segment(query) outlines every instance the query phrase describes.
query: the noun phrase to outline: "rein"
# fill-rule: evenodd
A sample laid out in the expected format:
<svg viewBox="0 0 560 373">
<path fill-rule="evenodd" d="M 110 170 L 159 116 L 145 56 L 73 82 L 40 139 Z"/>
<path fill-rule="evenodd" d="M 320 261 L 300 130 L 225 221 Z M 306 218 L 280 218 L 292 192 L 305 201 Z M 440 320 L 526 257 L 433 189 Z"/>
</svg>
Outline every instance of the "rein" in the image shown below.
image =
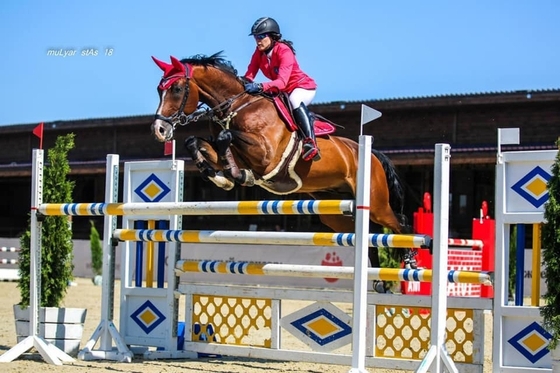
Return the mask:
<svg viewBox="0 0 560 373">
<path fill-rule="evenodd" d="M 200 104 L 196 111 L 189 115 L 186 122 L 180 125 L 185 125 L 189 123 L 196 122 L 203 116 L 207 116 L 216 123 L 220 125 L 224 129 L 229 129 L 230 122 L 237 114 L 239 112 L 245 108 L 261 99 L 265 98 L 264 96 L 260 96 L 256 99 L 248 102 L 242 105 L 241 106 L 225 115 L 231 107 L 232 104 L 246 92 L 242 92 L 229 98 L 223 102 L 212 108 L 200 108 L 205 104 Z"/>
<path fill-rule="evenodd" d="M 236 116 L 238 112 L 261 99 L 265 98 L 265 96 L 259 96 L 255 99 L 244 104 L 235 110 L 228 112 L 234 102 L 247 92 L 244 91 L 229 98 L 212 108 L 201 108 L 205 103 L 200 103 L 195 111 L 188 115 L 183 112 L 190 92 L 191 68 L 189 64 L 186 64 L 185 76 L 186 80 L 185 91 L 179 109 L 175 113 L 168 117 L 158 114 L 154 117 L 163 121 L 171 125 L 174 131 L 177 125 L 185 126 L 190 123 L 197 122 L 202 116 L 208 116 L 212 120 L 220 125 L 224 129 L 229 129 L 230 121 Z M 160 86 L 166 85 L 171 86 L 170 80 L 179 78 L 175 75 L 167 78 L 160 83 Z"/>
</svg>

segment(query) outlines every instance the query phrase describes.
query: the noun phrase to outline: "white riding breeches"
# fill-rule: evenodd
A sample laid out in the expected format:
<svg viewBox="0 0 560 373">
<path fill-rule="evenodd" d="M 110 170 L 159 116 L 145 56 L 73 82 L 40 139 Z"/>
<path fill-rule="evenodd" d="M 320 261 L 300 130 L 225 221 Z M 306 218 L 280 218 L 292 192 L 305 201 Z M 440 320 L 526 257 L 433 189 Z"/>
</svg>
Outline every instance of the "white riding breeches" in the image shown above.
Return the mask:
<svg viewBox="0 0 560 373">
<path fill-rule="evenodd" d="M 298 108 L 302 102 L 307 106 L 311 103 L 315 96 L 317 90 L 308 90 L 300 88 L 295 88 L 289 96 L 290 103 L 294 109 Z"/>
</svg>

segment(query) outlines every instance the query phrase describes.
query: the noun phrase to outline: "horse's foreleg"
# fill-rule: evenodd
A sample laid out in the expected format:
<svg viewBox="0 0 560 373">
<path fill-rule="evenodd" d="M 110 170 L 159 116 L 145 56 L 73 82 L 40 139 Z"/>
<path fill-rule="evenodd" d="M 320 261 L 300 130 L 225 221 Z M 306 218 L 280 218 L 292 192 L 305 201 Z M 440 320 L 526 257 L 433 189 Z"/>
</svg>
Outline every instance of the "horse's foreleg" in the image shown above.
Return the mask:
<svg viewBox="0 0 560 373">
<path fill-rule="evenodd" d="M 196 166 L 202 174 L 204 178 L 211 181 L 219 187 L 225 190 L 231 190 L 234 186 L 233 182 L 222 175 L 222 172 L 216 170 L 214 167 L 218 167 L 217 163 L 217 156 L 213 147 L 209 142 L 193 136 L 191 136 L 186 139 L 184 144 L 187 151 L 188 151 Z M 212 162 L 211 158 L 216 159 L 216 161 Z"/>
<path fill-rule="evenodd" d="M 204 179 L 208 180 L 211 178 L 216 176 L 216 171 L 208 162 L 204 157 L 200 151 L 198 138 L 191 136 L 186 139 L 184 144 L 186 149 L 189 153 L 197 168 L 202 174 Z"/>
<path fill-rule="evenodd" d="M 240 169 L 235 160 L 230 147 L 233 137 L 231 131 L 227 130 L 222 130 L 218 136 L 216 143 L 218 149 L 218 153 L 223 169 L 225 176 L 243 186 L 254 186 L 255 180 L 251 170 Z"/>
</svg>

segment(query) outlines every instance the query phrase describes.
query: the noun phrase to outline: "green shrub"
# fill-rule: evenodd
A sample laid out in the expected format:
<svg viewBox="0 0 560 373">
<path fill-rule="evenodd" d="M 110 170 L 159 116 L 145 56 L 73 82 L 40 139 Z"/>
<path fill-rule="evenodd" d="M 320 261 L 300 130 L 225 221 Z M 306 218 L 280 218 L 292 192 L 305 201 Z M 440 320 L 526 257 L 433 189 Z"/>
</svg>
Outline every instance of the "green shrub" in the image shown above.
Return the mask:
<svg viewBox="0 0 560 373">
<path fill-rule="evenodd" d="M 92 268 L 94 276 L 102 274 L 102 248 L 99 234 L 96 228 L 93 220 L 90 220 L 91 227 L 90 232 L 90 242 L 91 254 Z"/>
<path fill-rule="evenodd" d="M 547 291 L 544 297 L 545 305 L 540 308 L 544 328 L 552 334 L 549 349 L 555 349 L 560 337 L 560 152 L 559 152 L 552 167 L 552 176 L 547 185 L 549 194 L 549 198 L 545 206 L 545 210 L 544 215 L 545 221 L 542 227 L 542 262 L 545 266 L 544 275 L 547 286 Z M 556 143 L 560 150 L 560 138 Z"/>
</svg>

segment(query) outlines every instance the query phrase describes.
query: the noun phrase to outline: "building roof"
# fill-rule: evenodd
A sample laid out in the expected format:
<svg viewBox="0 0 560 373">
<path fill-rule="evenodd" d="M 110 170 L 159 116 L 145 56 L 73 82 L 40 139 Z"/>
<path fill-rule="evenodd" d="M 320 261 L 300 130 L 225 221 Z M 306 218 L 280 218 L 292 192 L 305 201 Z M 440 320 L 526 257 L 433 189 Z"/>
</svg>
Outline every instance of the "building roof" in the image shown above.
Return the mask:
<svg viewBox="0 0 560 373">
<path fill-rule="evenodd" d="M 381 109 L 395 109 L 474 105 L 495 104 L 509 104 L 514 103 L 560 101 L 560 88 L 549 89 L 504 91 L 426 96 L 406 97 L 349 101 L 332 101 L 312 104 L 309 108 L 321 112 L 346 111 L 354 109 L 359 110 L 361 103 Z M 69 120 L 59 120 L 44 123 L 51 128 L 58 125 L 74 125 L 96 127 L 103 125 L 110 126 L 116 122 L 120 125 L 133 124 L 139 122 L 153 119 L 153 114 L 139 114 L 126 116 L 87 118 L 80 118 Z M 11 124 L 0 127 L 0 133 L 27 131 L 29 127 L 34 127 L 38 123 L 28 123 L 24 124 Z"/>
</svg>

